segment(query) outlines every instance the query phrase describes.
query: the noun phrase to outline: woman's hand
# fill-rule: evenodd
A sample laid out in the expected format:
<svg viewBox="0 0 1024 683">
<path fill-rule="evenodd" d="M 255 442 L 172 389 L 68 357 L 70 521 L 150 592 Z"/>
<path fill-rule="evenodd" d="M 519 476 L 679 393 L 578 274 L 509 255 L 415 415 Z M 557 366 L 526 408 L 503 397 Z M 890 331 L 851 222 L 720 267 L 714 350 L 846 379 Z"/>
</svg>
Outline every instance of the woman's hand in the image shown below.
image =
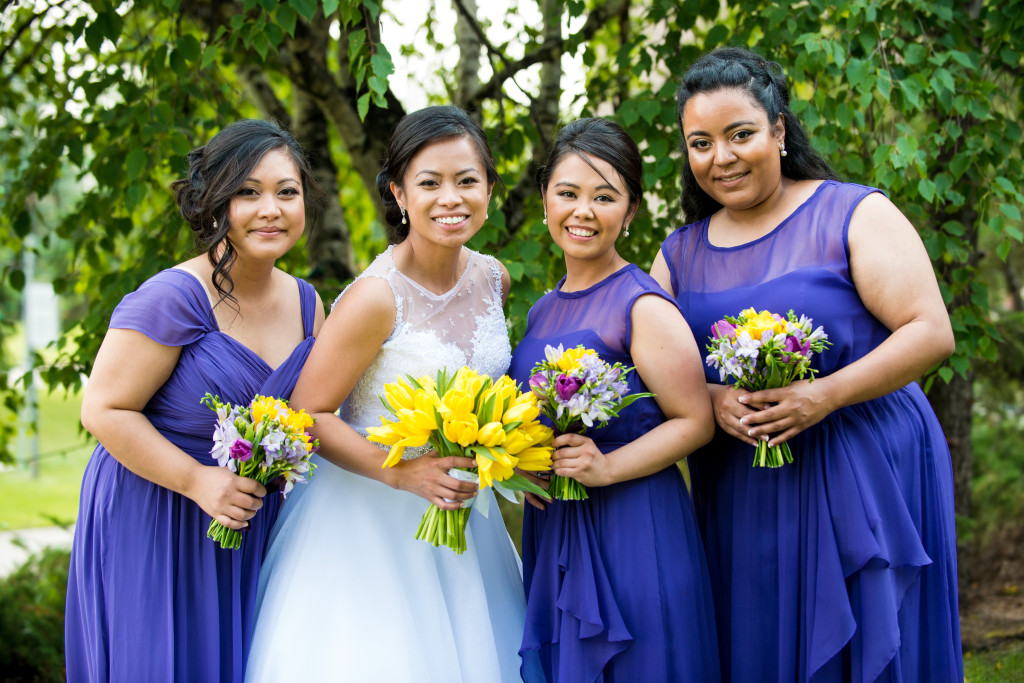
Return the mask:
<svg viewBox="0 0 1024 683">
<path fill-rule="evenodd" d="M 750 400 L 751 394 L 745 390 L 738 389 L 732 386 L 709 384 L 708 389 L 710 394 L 715 419 L 720 428 L 728 434 L 753 446 L 757 446 L 757 439 L 747 433 L 751 428 L 743 423 L 744 419 L 757 412 L 763 406 Z"/>
<path fill-rule="evenodd" d="M 550 483 L 550 479 L 546 477 L 542 477 L 532 472 L 518 469 L 515 472 L 541 488 L 548 490 Z M 547 501 L 536 494 L 526 491 L 524 495 L 527 502 L 539 510 L 545 510 Z"/>
<path fill-rule="evenodd" d="M 239 476 L 226 468 L 198 465 L 189 480 L 185 495 L 196 503 L 201 509 L 226 528 L 238 530 L 248 526 L 248 522 L 263 505 L 263 498 L 267 493 L 264 486 L 252 479 Z"/>
<path fill-rule="evenodd" d="M 432 504 L 443 510 L 455 510 L 463 507 L 462 501 L 475 497 L 478 492 L 478 484 L 458 480 L 448 474 L 448 469 L 475 467 L 476 463 L 473 458 L 452 456 L 442 458 L 436 457 L 436 451 L 432 451 L 426 455 L 412 459 L 399 461 L 392 469 L 395 476 L 394 488 L 411 492 L 426 499 Z"/>
<path fill-rule="evenodd" d="M 768 446 L 775 446 L 789 440 L 807 428 L 819 422 L 835 409 L 829 397 L 826 377 L 812 382 L 805 380 L 795 382 L 786 387 L 748 393 L 734 392 L 739 394 L 736 400 L 740 403 L 764 408 L 752 411 L 739 418 L 740 428 L 746 436 L 743 441 L 756 444 L 756 440 L 768 438 Z"/>
<path fill-rule="evenodd" d="M 560 476 L 573 478 L 585 486 L 605 486 L 612 482 L 608 476 L 608 460 L 606 455 L 599 449 L 591 438 L 577 434 L 562 434 L 553 441 L 555 449 L 552 454 L 552 471 Z"/>
</svg>

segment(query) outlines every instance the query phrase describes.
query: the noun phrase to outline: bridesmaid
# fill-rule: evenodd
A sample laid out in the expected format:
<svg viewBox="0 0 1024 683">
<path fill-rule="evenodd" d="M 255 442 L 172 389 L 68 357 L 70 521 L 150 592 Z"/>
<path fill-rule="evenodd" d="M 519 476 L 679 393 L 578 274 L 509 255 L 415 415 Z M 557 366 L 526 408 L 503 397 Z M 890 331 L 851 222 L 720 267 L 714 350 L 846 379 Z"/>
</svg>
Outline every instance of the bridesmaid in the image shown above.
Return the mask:
<svg viewBox="0 0 1024 683">
<path fill-rule="evenodd" d="M 188 177 L 174 182 L 178 206 L 202 254 L 155 275 L 122 300 L 115 309 L 84 394 L 81 422 L 100 442 L 86 468 L 72 553 L 66 608 L 66 672 L 69 681 L 223 681 L 241 681 L 249 645 L 258 575 L 268 533 L 278 513 L 279 498 L 257 483 L 219 467 L 209 454 L 216 415 L 199 401 L 208 391 L 234 403 L 247 403 L 257 394 L 288 398 L 324 318 L 322 305 L 312 286 L 274 267 L 303 235 L 310 199 L 320 193 L 301 150 L 290 134 L 267 122 L 247 119 L 230 125 L 189 155 Z M 224 550 L 205 536 L 211 517 L 230 529 L 247 529 L 240 550 Z"/>
<path fill-rule="evenodd" d="M 953 351 L 953 334 L 928 255 L 914 227 L 876 188 L 838 182 L 789 108 L 789 92 L 780 66 L 746 50 L 730 48 L 708 53 L 687 70 L 678 92 L 679 121 L 685 142 L 683 206 L 691 222 L 668 236 L 651 272 L 674 296 L 703 342 L 715 321 L 749 307 L 783 313 L 791 308 L 823 326 L 834 345 L 812 361 L 820 376 L 785 388 L 751 392 L 726 388 L 712 367 L 705 372 L 720 431 L 711 445 L 690 457 L 694 499 L 705 540 L 717 614 L 723 673 L 733 681 L 963 681 L 957 598 L 956 550 L 950 455 L 938 421 L 915 379 Z M 754 444 L 790 442 L 795 462 L 773 470 L 751 467 Z"/>
<path fill-rule="evenodd" d="M 673 302 L 650 276 L 618 255 L 616 241 L 628 238 L 628 224 L 640 207 L 642 164 L 637 146 L 619 125 L 593 117 L 570 123 L 560 131 L 547 163 L 538 176 L 550 235 L 565 254 L 566 276 L 530 310 L 525 338 L 514 351 L 510 375 L 525 386 L 534 363 L 543 358 L 545 345 L 587 346 L 608 362 L 637 367 L 629 376 L 629 393 L 652 391 L 656 397 L 637 400 L 624 414 L 590 436 L 566 434 L 555 439 L 554 472 L 587 485 L 590 498 L 584 501 L 555 501 L 526 509 L 523 536 L 524 581 L 527 594 L 527 619 L 521 651 L 524 680 L 558 683 L 604 681 L 716 681 L 720 674 L 708 574 L 691 501 L 676 462 L 709 441 L 713 432 L 713 417 L 694 338 Z"/>
</svg>

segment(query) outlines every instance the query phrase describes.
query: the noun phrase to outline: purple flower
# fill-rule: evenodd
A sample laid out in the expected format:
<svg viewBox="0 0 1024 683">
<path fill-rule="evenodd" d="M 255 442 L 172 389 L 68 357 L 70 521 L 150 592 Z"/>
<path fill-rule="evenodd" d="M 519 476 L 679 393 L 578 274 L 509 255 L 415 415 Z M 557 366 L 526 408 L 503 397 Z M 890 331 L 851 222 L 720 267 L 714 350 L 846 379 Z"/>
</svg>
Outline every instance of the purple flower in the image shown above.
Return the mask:
<svg viewBox="0 0 1024 683">
<path fill-rule="evenodd" d="M 531 377 L 529 381 L 529 385 L 532 391 L 540 397 L 544 397 L 546 393 L 545 389 L 547 385 L 547 379 L 543 372 L 538 372 Z"/>
<path fill-rule="evenodd" d="M 712 325 L 712 335 L 715 339 L 730 338 L 737 327 L 723 319 L 717 322 Z"/>
<path fill-rule="evenodd" d="M 556 381 L 556 391 L 559 398 L 563 401 L 569 401 L 579 390 L 583 383 L 581 380 L 570 377 L 564 374 L 560 374 Z"/>
<path fill-rule="evenodd" d="M 247 440 L 239 437 L 231 446 L 229 450 L 230 457 L 240 461 L 245 461 L 252 457 L 252 444 Z"/>
</svg>

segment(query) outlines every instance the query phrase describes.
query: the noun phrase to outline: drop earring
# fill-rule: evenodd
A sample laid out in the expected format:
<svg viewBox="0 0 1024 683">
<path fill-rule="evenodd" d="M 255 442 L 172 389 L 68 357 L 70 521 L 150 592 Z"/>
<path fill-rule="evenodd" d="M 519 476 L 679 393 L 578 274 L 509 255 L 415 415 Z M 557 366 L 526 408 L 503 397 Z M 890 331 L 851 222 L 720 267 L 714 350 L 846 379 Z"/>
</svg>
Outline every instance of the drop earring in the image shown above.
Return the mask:
<svg viewBox="0 0 1024 683">
<path fill-rule="evenodd" d="M 543 224 L 547 225 L 547 216 L 546 212 L 545 212 L 542 222 Z"/>
<path fill-rule="evenodd" d="M 217 220 L 215 219 L 213 219 L 212 224 L 212 228 L 216 230 L 218 226 Z"/>
<path fill-rule="evenodd" d="M 629 232 L 629 224 L 625 222 L 624 227 L 622 234 L 623 237 L 628 238 L 630 233 Z"/>
<path fill-rule="evenodd" d="M 405 208 L 404 207 L 400 207 L 401 214 L 402 218 L 401 220 L 401 224 L 405 225 L 407 223 L 406 212 Z"/>
<path fill-rule="evenodd" d="M 785 157 L 789 154 L 788 153 L 784 145 L 780 145 L 780 157 Z"/>
</svg>

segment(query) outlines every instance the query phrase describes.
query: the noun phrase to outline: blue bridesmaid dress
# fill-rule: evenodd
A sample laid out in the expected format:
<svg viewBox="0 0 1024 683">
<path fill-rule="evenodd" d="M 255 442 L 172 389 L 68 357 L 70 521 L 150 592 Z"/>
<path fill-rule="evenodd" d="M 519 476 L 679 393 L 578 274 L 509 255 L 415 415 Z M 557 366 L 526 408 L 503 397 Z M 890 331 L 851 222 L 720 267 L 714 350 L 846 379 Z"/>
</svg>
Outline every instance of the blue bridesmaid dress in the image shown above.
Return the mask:
<svg viewBox="0 0 1024 683">
<path fill-rule="evenodd" d="M 604 487 L 588 487 L 588 501 L 552 501 L 544 512 L 526 506 L 523 533 L 524 580 L 527 597 L 526 627 L 522 645 L 523 677 L 526 682 L 581 683 L 624 681 L 718 681 L 719 664 L 709 579 L 693 507 L 679 469 L 673 464 L 658 473 Z M 525 387 L 535 363 L 544 358 L 545 345 L 571 347 L 581 344 L 595 351 L 605 362 L 633 366 L 629 352 L 632 334 L 630 312 L 638 296 L 653 295 L 669 298 L 655 281 L 634 265 L 629 265 L 584 291 L 562 292 L 561 284 L 532 306 L 525 337 L 514 352 L 509 375 Z M 607 452 L 636 439 L 666 420 L 653 398 L 639 399 L 605 427 L 588 433 L 602 451 Z M 636 371 L 629 375 L 629 393 L 647 391 Z"/>
<path fill-rule="evenodd" d="M 205 536 L 211 518 L 189 499 L 135 475 L 98 444 L 85 470 L 71 559 L 65 623 L 66 670 L 68 681 L 122 681 L 127 683 L 169 681 L 241 681 L 250 643 L 258 578 L 268 535 L 280 508 L 280 496 L 269 492 L 260 511 L 251 520 L 240 550 L 226 550 Z M 311 347 L 317 300 L 312 286 L 297 278 L 305 338 L 280 367 L 272 368 L 250 349 L 220 332 L 204 287 L 194 276 L 179 268 L 160 272 L 122 300 L 111 316 L 110 328 L 137 330 L 160 344 L 181 347 L 180 359 L 168 380 L 150 400 L 143 413 L 163 436 L 204 465 L 217 464 L 209 455 L 217 415 L 199 401 L 208 391 L 231 403 L 247 403 L 258 394 L 288 399 Z"/>
<path fill-rule="evenodd" d="M 795 462 L 776 469 L 752 468 L 753 447 L 719 431 L 714 441 L 689 458 L 694 500 L 704 537 L 715 602 L 724 678 L 735 681 L 963 681 L 958 609 L 955 532 L 951 459 L 942 430 L 919 385 L 912 383 L 889 394 L 837 410 L 790 441 Z M 822 325 L 834 345 L 813 359 L 823 377 L 863 357 L 888 338 L 890 332 L 865 308 L 850 277 L 848 235 L 850 218 L 859 201 L 877 189 L 825 180 L 804 204 L 766 236 L 746 244 L 723 249 L 708 241 L 708 218 L 676 230 L 662 246 L 679 304 L 703 351 L 714 322 L 749 307 L 785 314 L 790 308 Z M 706 366 L 707 382 L 720 383 L 719 371 Z"/>
</svg>

